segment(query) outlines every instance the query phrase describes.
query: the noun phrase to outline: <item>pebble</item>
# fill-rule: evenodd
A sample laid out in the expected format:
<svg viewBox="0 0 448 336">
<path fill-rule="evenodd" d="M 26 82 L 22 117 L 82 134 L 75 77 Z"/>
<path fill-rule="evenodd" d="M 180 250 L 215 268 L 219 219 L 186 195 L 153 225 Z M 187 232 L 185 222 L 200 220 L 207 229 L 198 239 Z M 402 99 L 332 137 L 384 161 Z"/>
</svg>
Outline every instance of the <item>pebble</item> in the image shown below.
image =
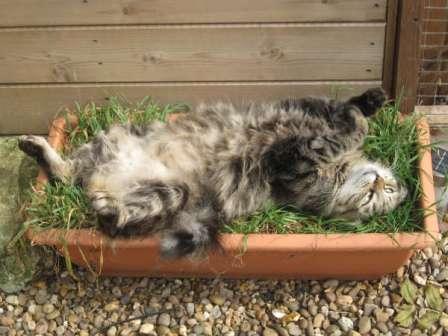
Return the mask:
<svg viewBox="0 0 448 336">
<path fill-rule="evenodd" d="M 55 311 L 55 308 L 53 304 L 49 303 L 48 303 L 43 306 L 42 310 L 45 314 L 49 314 Z"/>
<path fill-rule="evenodd" d="M 211 324 L 206 322 L 204 322 L 203 324 L 202 322 L 202 326 L 204 335 L 212 336 L 213 334 L 213 328 Z"/>
<path fill-rule="evenodd" d="M 15 305 L 19 305 L 19 301 L 17 296 L 15 295 L 8 295 L 5 300 L 8 304 Z"/>
<path fill-rule="evenodd" d="M 281 336 L 288 336 L 288 331 L 284 328 L 281 326 L 277 324 L 275 325 L 273 325 L 273 330 L 274 328 L 276 332 L 277 330 L 278 335 Z"/>
<path fill-rule="evenodd" d="M 356 331 L 352 330 L 351 330 L 348 335 L 349 336 L 361 336 L 361 334 Z"/>
<path fill-rule="evenodd" d="M 117 333 L 117 327 L 115 326 L 110 326 L 112 327 L 108 328 L 106 335 L 109 336 L 115 336 Z"/>
<path fill-rule="evenodd" d="M 36 328 L 36 322 L 32 320 L 26 322 L 27 326 L 28 329 L 32 331 L 34 331 Z"/>
<path fill-rule="evenodd" d="M 323 323 L 325 319 L 325 316 L 323 314 L 319 313 L 314 317 L 313 324 L 314 328 L 321 328 Z"/>
<path fill-rule="evenodd" d="M 270 328 L 265 328 L 263 331 L 263 336 L 279 336 L 279 334 L 274 329 Z"/>
<path fill-rule="evenodd" d="M 195 312 L 195 305 L 192 303 L 187 303 L 186 306 L 186 310 L 188 314 L 188 315 L 192 316 Z"/>
<path fill-rule="evenodd" d="M 34 297 L 37 304 L 42 305 L 46 303 L 47 303 L 48 299 L 48 295 L 46 289 L 39 289 Z"/>
<path fill-rule="evenodd" d="M 180 336 L 187 336 L 187 329 L 185 325 L 182 325 L 180 326 L 178 331 Z M 152 333 L 150 332 L 146 333 L 148 334 Z M 142 333 L 141 330 L 140 333 Z"/>
<path fill-rule="evenodd" d="M 446 316 L 442 316 L 439 321 L 440 325 L 447 331 L 448 331 L 448 317 Z"/>
<path fill-rule="evenodd" d="M 171 319 L 170 315 L 166 313 L 163 313 L 159 315 L 157 322 L 160 325 L 169 327 Z"/>
<path fill-rule="evenodd" d="M 225 303 L 225 298 L 221 296 L 217 295 L 213 295 L 209 297 L 210 300 L 213 304 L 221 306 L 222 305 Z"/>
<path fill-rule="evenodd" d="M 0 319 L 0 325 L 5 326 L 12 326 L 14 323 L 14 319 L 12 317 L 6 316 L 1 316 Z"/>
<path fill-rule="evenodd" d="M 381 322 L 380 322 L 376 324 L 376 328 L 380 330 L 382 333 L 386 333 L 388 332 L 388 328 L 386 324 L 387 323 Z"/>
<path fill-rule="evenodd" d="M 348 306 L 352 304 L 353 302 L 353 298 L 351 296 L 347 295 L 339 295 L 336 300 L 337 304 L 341 305 L 342 306 Z"/>
<path fill-rule="evenodd" d="M 160 336 L 166 336 L 171 334 L 171 330 L 166 326 L 162 325 L 158 325 L 156 329 L 157 329 L 157 335 Z"/>
<path fill-rule="evenodd" d="M 211 316 L 213 319 L 217 319 L 222 315 L 221 312 L 220 308 L 218 306 L 214 306 L 216 307 L 213 307 L 211 312 Z"/>
<path fill-rule="evenodd" d="M 348 332 L 349 330 L 353 329 L 354 325 L 353 321 L 350 319 L 344 316 L 340 318 L 338 322 L 339 325 L 344 332 Z"/>
<path fill-rule="evenodd" d="M 111 312 L 116 311 L 118 310 L 120 306 L 119 301 L 113 301 L 109 303 L 104 307 L 104 310 L 107 312 Z"/>
<path fill-rule="evenodd" d="M 415 274 L 413 278 L 416 283 L 422 286 L 426 286 L 427 280 L 418 274 Z"/>
<path fill-rule="evenodd" d="M 120 336 L 130 336 L 133 332 L 133 330 L 131 328 L 125 327 L 120 331 Z"/>
<path fill-rule="evenodd" d="M 62 326 L 58 326 L 56 329 L 56 333 L 58 336 L 62 336 L 64 335 L 66 330 L 64 326 L 60 325 Z"/>
<path fill-rule="evenodd" d="M 436 275 L 436 279 L 438 282 L 447 281 L 448 281 L 448 268 L 444 268 L 444 270 L 443 268 L 437 276 Z"/>
<path fill-rule="evenodd" d="M 47 319 L 49 320 L 53 320 L 60 316 L 60 311 L 56 310 L 54 310 L 54 311 L 46 315 Z"/>
<path fill-rule="evenodd" d="M 331 279 L 329 280 L 328 280 L 323 283 L 323 287 L 327 289 L 330 288 L 334 288 L 338 286 L 339 285 L 339 281 L 335 279 Z"/>
<path fill-rule="evenodd" d="M 287 330 L 289 334 L 289 335 L 294 336 L 299 336 L 301 335 L 301 331 L 298 325 L 292 322 L 287 325 Z"/>
<path fill-rule="evenodd" d="M 330 302 L 334 302 L 336 299 L 336 294 L 333 292 L 326 292 L 325 295 L 326 299 Z"/>
<path fill-rule="evenodd" d="M 361 317 L 358 323 L 358 331 L 362 334 L 367 334 L 371 329 L 371 322 L 370 317 L 364 316 L 362 317 Z"/>
<path fill-rule="evenodd" d="M 48 323 L 46 321 L 42 320 L 40 320 L 37 324 L 35 330 L 37 334 L 43 334 L 47 333 L 48 329 Z"/>
<path fill-rule="evenodd" d="M 390 306 L 390 297 L 387 295 L 386 295 L 382 297 L 381 302 L 382 306 L 386 307 Z"/>
<path fill-rule="evenodd" d="M 366 316 L 370 316 L 378 307 L 377 305 L 373 304 L 371 304 L 367 303 L 366 305 L 365 303 L 364 310 L 364 315 Z"/>
<path fill-rule="evenodd" d="M 197 323 L 196 319 L 193 319 L 191 318 L 186 321 L 189 326 L 193 326 L 197 324 Z"/>
<path fill-rule="evenodd" d="M 139 333 L 143 335 L 149 335 L 153 333 L 154 331 L 154 325 L 149 323 L 144 323 L 146 324 L 142 324 L 139 330 Z"/>
<path fill-rule="evenodd" d="M 375 317 L 377 322 L 387 322 L 389 318 L 389 314 L 385 311 L 379 308 L 377 308 L 374 312 Z"/>
</svg>

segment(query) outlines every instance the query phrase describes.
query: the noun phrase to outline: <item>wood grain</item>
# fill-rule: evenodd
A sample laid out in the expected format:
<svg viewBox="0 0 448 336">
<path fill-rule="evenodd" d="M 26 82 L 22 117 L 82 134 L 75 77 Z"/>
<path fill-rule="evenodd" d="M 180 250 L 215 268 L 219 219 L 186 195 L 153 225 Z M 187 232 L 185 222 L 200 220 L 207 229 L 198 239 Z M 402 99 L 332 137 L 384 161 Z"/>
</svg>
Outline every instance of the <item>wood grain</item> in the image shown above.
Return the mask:
<svg viewBox="0 0 448 336">
<path fill-rule="evenodd" d="M 417 113 L 420 113 L 425 115 L 428 121 L 431 126 L 438 126 L 447 127 L 448 125 L 448 106 L 432 105 L 430 106 L 417 106 L 415 110 L 416 110 Z"/>
<path fill-rule="evenodd" d="M 0 124 L 0 134 L 23 134 L 30 133 L 43 134 L 47 132 L 50 120 L 57 114 L 67 108 L 72 109 L 76 101 L 83 105 L 91 101 L 101 104 L 107 103 L 106 98 L 112 96 L 123 96 L 134 102 L 139 101 L 145 96 L 151 96 L 156 101 L 163 103 L 173 103 L 180 102 L 194 105 L 200 101 L 230 100 L 236 103 L 246 101 L 266 101 L 293 96 L 300 97 L 310 95 L 323 95 L 340 98 L 357 94 L 368 88 L 382 85 L 380 81 L 368 81 L 364 82 L 268 82 L 256 83 L 252 82 L 240 83 L 158 83 L 136 84 L 89 84 L 81 85 L 69 84 L 0 86 L 0 104 L 2 108 Z"/>
<path fill-rule="evenodd" d="M 386 0 L 338 0 L 334 1 L 312 0 L 258 0 L 254 1 L 244 0 L 229 0 L 221 1 L 199 0 L 68 0 L 0 0 L 0 26 L 43 26 L 66 25 L 100 25 L 133 24 L 188 23 L 228 23 L 251 22 L 315 22 L 366 21 L 384 21 L 385 16 Z"/>
<path fill-rule="evenodd" d="M 424 1 L 415 1 L 401 0 L 399 3 L 399 16 L 400 20 L 398 24 L 398 39 L 396 56 L 397 60 L 395 86 L 395 97 L 400 97 L 401 106 L 400 107 L 402 112 L 407 113 L 413 112 L 417 98 L 419 63 L 420 56 L 419 52 L 420 50 L 419 46 L 421 29 L 423 19 L 424 5 Z"/>
<path fill-rule="evenodd" d="M 106 82 L 194 81 L 281 80 L 375 80 L 381 78 L 384 37 L 384 24 L 322 25 L 307 24 L 301 25 L 219 25 L 203 27 L 193 26 L 138 26 L 123 28 L 114 28 L 27 29 L 0 30 L 0 83 Z"/>
<path fill-rule="evenodd" d="M 388 0 L 387 9 L 386 34 L 385 38 L 385 42 L 383 72 L 383 87 L 389 96 L 393 97 L 395 93 L 394 90 L 394 73 L 395 61 L 397 32 L 398 4 L 399 0 Z"/>
</svg>

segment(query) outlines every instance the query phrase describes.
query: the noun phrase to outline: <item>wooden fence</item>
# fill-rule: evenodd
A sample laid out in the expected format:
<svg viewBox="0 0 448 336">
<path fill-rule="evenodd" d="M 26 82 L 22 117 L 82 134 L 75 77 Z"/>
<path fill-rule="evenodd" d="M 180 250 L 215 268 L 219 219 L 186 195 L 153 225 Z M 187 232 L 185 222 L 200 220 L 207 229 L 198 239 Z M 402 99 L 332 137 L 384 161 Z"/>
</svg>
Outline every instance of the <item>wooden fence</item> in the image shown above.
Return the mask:
<svg viewBox="0 0 448 336">
<path fill-rule="evenodd" d="M 338 90 L 340 95 L 348 95 L 384 83 L 389 86 L 391 63 L 389 55 L 395 44 L 393 38 L 386 39 L 386 27 L 388 36 L 395 36 L 396 0 L 340 0 L 336 1 L 306 0 L 230 0 L 222 1 L 200 0 L 69 0 L 0 0 L 0 134 L 29 133 L 46 133 L 50 119 L 64 108 L 72 108 L 75 101 L 84 104 L 90 100 L 101 104 L 108 95 L 124 95 L 130 100 L 138 100 L 145 96 L 150 96 L 163 103 L 180 101 L 194 104 L 199 101 L 216 99 L 247 100 L 273 99 L 292 95 L 331 94 Z"/>
</svg>

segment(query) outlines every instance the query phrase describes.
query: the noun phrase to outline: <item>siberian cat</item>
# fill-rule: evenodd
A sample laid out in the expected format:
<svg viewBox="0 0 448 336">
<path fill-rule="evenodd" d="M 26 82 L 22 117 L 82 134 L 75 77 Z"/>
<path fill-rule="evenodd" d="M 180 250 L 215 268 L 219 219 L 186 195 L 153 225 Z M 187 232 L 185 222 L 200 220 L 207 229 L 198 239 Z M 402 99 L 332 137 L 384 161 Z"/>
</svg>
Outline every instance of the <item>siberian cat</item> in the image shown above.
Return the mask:
<svg viewBox="0 0 448 336">
<path fill-rule="evenodd" d="M 80 183 L 86 191 L 97 214 L 100 228 L 110 236 L 128 236 L 161 233 L 161 252 L 164 257 L 180 257 L 203 251 L 217 242 L 221 226 L 240 216 L 248 215 L 261 208 L 269 200 L 321 215 L 345 218 L 355 221 L 390 211 L 399 205 L 406 195 L 406 189 L 394 176 L 390 169 L 363 157 L 361 146 L 368 131 L 367 117 L 373 116 L 386 100 L 382 89 L 376 88 L 345 101 L 314 98 L 290 99 L 271 104 L 253 104 L 242 109 L 226 103 L 200 107 L 195 111 L 181 115 L 174 121 L 164 124 L 157 121 L 140 128 L 134 125 L 119 125 L 99 134 L 89 143 L 82 146 L 65 161 L 41 136 L 22 136 L 19 141 L 20 148 L 35 159 L 51 176 L 69 183 Z"/>
</svg>

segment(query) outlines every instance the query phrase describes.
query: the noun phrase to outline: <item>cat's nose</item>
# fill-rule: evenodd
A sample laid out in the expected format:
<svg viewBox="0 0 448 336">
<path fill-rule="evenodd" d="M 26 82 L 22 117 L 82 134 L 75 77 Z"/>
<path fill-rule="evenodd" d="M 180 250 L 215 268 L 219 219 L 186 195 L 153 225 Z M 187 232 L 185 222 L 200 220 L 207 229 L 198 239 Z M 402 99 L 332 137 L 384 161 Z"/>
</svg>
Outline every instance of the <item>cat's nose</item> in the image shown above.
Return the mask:
<svg viewBox="0 0 448 336">
<path fill-rule="evenodd" d="M 373 184 L 373 188 L 375 192 L 379 192 L 383 190 L 384 190 L 385 185 L 385 181 L 384 180 L 381 176 L 377 176 Z"/>
</svg>

